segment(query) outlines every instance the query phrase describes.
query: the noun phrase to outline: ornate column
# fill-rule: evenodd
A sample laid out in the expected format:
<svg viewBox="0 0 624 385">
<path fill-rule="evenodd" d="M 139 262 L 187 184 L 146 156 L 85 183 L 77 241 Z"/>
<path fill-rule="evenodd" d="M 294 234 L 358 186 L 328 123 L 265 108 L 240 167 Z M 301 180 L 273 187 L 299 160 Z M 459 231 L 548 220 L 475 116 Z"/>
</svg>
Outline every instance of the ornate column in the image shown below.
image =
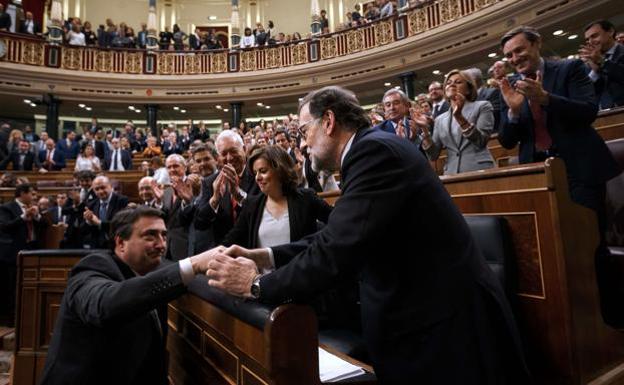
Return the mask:
<svg viewBox="0 0 624 385">
<path fill-rule="evenodd" d="M 231 26 L 231 47 L 234 48 L 239 46 L 241 37 L 240 36 L 240 31 L 239 8 L 239 0 L 232 0 Z"/>
<path fill-rule="evenodd" d="M 157 121 L 157 114 L 159 107 L 159 105 L 155 104 L 149 104 L 146 106 L 147 114 L 147 125 L 149 128 L 152 135 L 156 137 L 159 137 L 160 133 L 158 132 Z"/>
<path fill-rule="evenodd" d="M 232 102 L 231 104 L 230 102 L 230 107 L 232 114 L 232 122 L 230 127 L 233 128 L 235 127 L 238 128 L 240 121 L 241 123 L 242 117 L 242 109 L 243 103 L 241 102 Z"/>
<path fill-rule="evenodd" d="M 149 6 L 147 24 L 147 28 L 146 49 L 151 50 L 155 50 L 159 48 L 158 42 L 158 38 L 156 10 L 156 0 L 149 0 Z"/>
<path fill-rule="evenodd" d="M 53 0 L 51 6 L 50 18 L 51 22 L 48 27 L 48 31 L 49 31 L 47 40 L 51 44 L 57 45 L 62 43 L 63 37 L 63 25 L 62 6 L 60 0 Z"/>
<path fill-rule="evenodd" d="M 417 75 L 413 72 L 407 72 L 409 73 L 404 73 L 399 75 L 402 85 L 402 89 L 411 101 L 415 98 L 414 92 L 414 81 Z"/>
<path fill-rule="evenodd" d="M 47 104 L 46 125 L 46 130 L 49 136 L 55 140 L 59 139 L 58 125 L 60 100 L 56 98 L 53 94 L 49 94 L 44 96 L 43 100 Z"/>
<path fill-rule="evenodd" d="M 319 3 L 318 0 L 311 0 L 311 20 L 312 18 L 311 27 L 311 31 L 313 36 L 315 35 L 319 35 L 321 32 L 320 9 Z"/>
</svg>

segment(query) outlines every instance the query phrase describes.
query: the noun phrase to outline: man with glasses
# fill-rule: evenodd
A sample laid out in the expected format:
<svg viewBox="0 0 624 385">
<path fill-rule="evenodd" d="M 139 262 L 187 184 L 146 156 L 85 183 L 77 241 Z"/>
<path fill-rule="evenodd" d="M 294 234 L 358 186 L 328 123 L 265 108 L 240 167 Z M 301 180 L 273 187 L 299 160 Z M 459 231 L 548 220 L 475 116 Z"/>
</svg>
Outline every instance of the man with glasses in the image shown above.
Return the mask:
<svg viewBox="0 0 624 385">
<path fill-rule="evenodd" d="M 342 176 L 342 193 L 325 228 L 301 241 L 271 248 L 250 250 L 234 245 L 225 252 L 238 258 L 219 256 L 209 263 L 207 274 L 210 285 L 239 296 L 256 298 L 267 303 L 302 302 L 351 278 L 359 277 L 363 335 L 379 382 L 386 384 L 420 383 L 425 384 L 530 384 L 514 320 L 502 289 L 478 250 L 465 221 L 437 176 L 415 146 L 395 135 L 372 129 L 366 114 L 352 93 L 339 87 L 327 87 L 308 94 L 300 104 L 301 131 L 305 133 L 313 168 L 317 170 L 340 171 Z M 258 274 L 265 269 L 276 269 L 268 274 Z"/>
<path fill-rule="evenodd" d="M 432 118 L 434 119 L 438 116 L 445 112 L 449 109 L 449 103 L 445 100 L 443 87 L 441 83 L 437 81 L 435 81 L 430 84 L 428 88 L 430 101 L 432 104 Z"/>
</svg>

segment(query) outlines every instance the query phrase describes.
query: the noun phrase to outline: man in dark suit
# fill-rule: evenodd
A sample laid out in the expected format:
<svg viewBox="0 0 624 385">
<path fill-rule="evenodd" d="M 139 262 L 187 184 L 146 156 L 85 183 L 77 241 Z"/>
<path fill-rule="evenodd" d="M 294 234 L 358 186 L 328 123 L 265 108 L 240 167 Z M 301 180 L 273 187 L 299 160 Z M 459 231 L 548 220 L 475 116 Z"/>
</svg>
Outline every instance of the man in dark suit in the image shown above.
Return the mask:
<svg viewBox="0 0 624 385">
<path fill-rule="evenodd" d="M 212 229 L 214 239 L 217 244 L 221 243 L 225 235 L 232 228 L 245 200 L 248 195 L 256 195 L 260 193 L 253 174 L 246 165 L 246 158 L 242 138 L 231 130 L 225 130 L 220 133 L 215 142 L 216 148 L 223 166 L 219 172 L 203 179 L 201 188 L 202 198 L 197 204 L 197 209 L 195 213 L 195 228 L 201 230 Z"/>
<path fill-rule="evenodd" d="M 432 104 L 432 115 L 433 119 L 445 112 L 449 110 L 449 104 L 444 97 L 444 91 L 443 86 L 439 81 L 434 81 L 428 86 L 429 97 Z"/>
<path fill-rule="evenodd" d="M 177 133 L 175 132 L 171 132 L 163 144 L 163 153 L 166 157 L 172 154 L 183 154 L 184 150 L 183 146 L 178 142 Z"/>
<path fill-rule="evenodd" d="M 21 250 L 38 248 L 41 232 L 44 225 L 34 198 L 35 190 L 30 184 L 20 184 L 15 189 L 15 200 L 11 202 L 0 205 L 0 324 L 7 325 L 12 325 L 14 320 L 15 305 L 16 269 L 17 255 Z"/>
<path fill-rule="evenodd" d="M 515 68 L 518 75 L 510 80 L 503 78 L 500 83 L 501 94 L 504 100 L 501 112 L 501 125 L 498 139 L 504 148 L 514 148 L 519 142 L 519 161 L 523 163 L 543 161 L 550 156 L 560 157 L 566 165 L 570 195 L 573 201 L 595 211 L 597 216 L 601 243 L 596 254 L 597 275 L 602 303 L 603 316 L 606 323 L 615 323 L 608 311 L 613 306 L 620 309 L 621 303 L 609 305 L 612 300 L 608 297 L 613 291 L 605 287 L 606 282 L 603 277 L 603 267 L 609 257 L 604 241 L 606 222 L 605 201 L 607 181 L 620 173 L 620 169 L 603 140 L 592 126 L 598 111 L 593 85 L 587 76 L 582 60 L 546 61 L 540 57 L 541 38 L 538 32 L 530 27 L 521 26 L 510 31 L 502 37 L 501 45 L 510 65 Z"/>
<path fill-rule="evenodd" d="M 49 138 L 46 142 L 46 149 L 38 152 L 39 162 L 43 168 L 49 171 L 59 171 L 66 167 L 66 163 L 65 162 L 64 153 L 55 148 L 55 143 L 53 139 Z"/>
<path fill-rule="evenodd" d="M 76 159 L 78 154 L 80 150 L 80 146 L 76 138 L 76 133 L 72 131 L 68 131 L 65 139 L 59 140 L 57 144 L 57 149 L 64 153 L 65 159 Z"/>
<path fill-rule="evenodd" d="M 147 24 L 145 23 L 141 23 L 141 29 L 137 34 L 137 47 L 141 49 L 145 49 L 146 48 L 148 32 L 147 29 Z"/>
<path fill-rule="evenodd" d="M 463 217 L 426 159 L 414 146 L 394 135 L 368 128 L 370 122 L 353 94 L 338 87 L 327 87 L 307 95 L 300 104 L 299 115 L 314 170 L 341 170 L 342 194 L 325 227 L 315 234 L 296 243 L 265 249 L 247 250 L 234 245 L 226 253 L 255 259 L 217 257 L 209 263 L 208 277 L 210 285 L 238 295 L 255 297 L 264 302 L 305 301 L 349 278 L 359 277 L 363 335 L 379 382 L 385 384 L 530 384 L 514 320 L 502 289 L 478 250 Z M 278 270 L 261 276 L 257 269 L 273 266 Z"/>
<path fill-rule="evenodd" d="M 586 45 L 582 46 L 579 52 L 581 58 L 586 64 L 590 70 L 589 76 L 594 84 L 599 103 L 601 109 L 611 108 L 624 105 L 624 46 L 617 43 L 615 39 L 616 31 L 614 25 L 610 22 L 606 20 L 600 20 L 589 24 L 585 29 L 585 33 Z"/>
<path fill-rule="evenodd" d="M 0 31 L 10 32 L 11 24 L 12 26 L 12 21 L 11 16 L 7 13 L 6 13 L 4 8 L 4 4 L 0 3 Z"/>
<path fill-rule="evenodd" d="M 67 224 L 68 222 L 68 216 L 64 212 L 64 210 L 72 205 L 72 203 L 68 197 L 67 193 L 58 193 L 56 197 L 56 205 L 49 208 L 51 223 L 54 224 L 64 223 Z"/>
<path fill-rule="evenodd" d="M 37 158 L 31 150 L 31 146 L 29 142 L 25 139 L 21 139 L 18 146 L 18 150 L 11 153 L 0 163 L 0 170 L 6 170 L 9 164 L 13 164 L 12 165 L 13 170 L 20 170 L 29 171 L 38 170 L 40 166 Z"/>
<path fill-rule="evenodd" d="M 135 209 L 124 210 L 116 216 L 111 226 L 114 242 L 113 252 L 101 251 L 95 252 L 80 260 L 71 272 L 61 304 L 41 381 L 42 385 L 67 384 L 145 384 L 168 385 L 166 350 L 167 324 L 166 303 L 185 293 L 187 284 L 197 275 L 205 273 L 207 261 L 213 256 L 209 253 L 188 258 L 177 263 L 160 263 L 165 251 L 166 227 L 160 211 L 149 207 L 139 207 Z"/>
<path fill-rule="evenodd" d="M 115 171 L 123 171 L 132 169 L 132 159 L 130 153 L 126 150 L 120 148 L 120 138 L 113 138 L 111 141 L 113 148 L 108 155 L 105 161 L 104 166 L 104 170 Z"/>
<path fill-rule="evenodd" d="M 478 91 L 477 92 L 477 101 L 488 101 L 492 105 L 495 122 L 494 123 L 494 132 L 498 132 L 500 121 L 501 97 L 499 89 L 487 87 L 484 83 L 482 71 L 478 68 L 474 67 L 467 70 L 470 75 L 472 76 Z"/>
<path fill-rule="evenodd" d="M 194 32 L 189 37 L 189 49 L 192 50 L 198 50 L 200 49 L 202 44 L 201 37 L 201 32 L 197 27 Z"/>
<path fill-rule="evenodd" d="M 110 223 L 115 214 L 128 206 L 128 198 L 113 192 L 112 186 L 110 180 L 105 176 L 98 176 L 93 181 L 93 190 L 98 198 L 86 203 L 83 215 L 84 221 L 82 224 L 81 233 L 84 237 L 84 244 L 93 249 L 104 248 L 108 248 L 110 240 L 109 233 Z"/>
<path fill-rule="evenodd" d="M 34 20 L 32 12 L 27 11 L 25 14 L 25 19 L 21 23 L 19 30 L 20 33 L 35 35 L 41 35 L 41 27 L 39 23 Z"/>
<path fill-rule="evenodd" d="M 374 128 L 387 132 L 392 133 L 409 140 L 414 141 L 418 139 L 416 134 L 418 129 L 415 121 L 410 118 L 411 101 L 403 91 L 396 89 L 391 89 L 386 91 L 382 99 L 382 103 L 384 107 L 385 120 Z M 407 121 L 410 127 L 406 129 L 405 124 Z"/>
</svg>

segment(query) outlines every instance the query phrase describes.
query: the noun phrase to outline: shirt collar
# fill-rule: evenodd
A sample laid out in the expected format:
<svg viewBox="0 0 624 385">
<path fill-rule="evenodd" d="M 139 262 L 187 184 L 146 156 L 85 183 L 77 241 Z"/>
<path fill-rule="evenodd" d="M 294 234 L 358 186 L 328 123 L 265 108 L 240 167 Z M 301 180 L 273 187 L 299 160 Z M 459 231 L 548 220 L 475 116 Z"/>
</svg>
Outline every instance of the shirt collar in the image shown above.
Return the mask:
<svg viewBox="0 0 624 385">
<path fill-rule="evenodd" d="M 605 52 L 605 56 L 607 55 L 612 56 L 615 52 L 616 47 L 618 43 L 614 43 L 612 47 Z"/>
<path fill-rule="evenodd" d="M 26 206 L 25 204 L 18 199 L 16 197 L 15 201 L 19 206 L 22 211 L 25 212 L 27 207 Z"/>
<path fill-rule="evenodd" d="M 355 137 L 355 133 L 353 133 L 349 140 L 346 144 L 342 152 L 340 165 L 342 169 L 342 165 L 344 162 L 344 160 L 351 147 Z"/>
</svg>

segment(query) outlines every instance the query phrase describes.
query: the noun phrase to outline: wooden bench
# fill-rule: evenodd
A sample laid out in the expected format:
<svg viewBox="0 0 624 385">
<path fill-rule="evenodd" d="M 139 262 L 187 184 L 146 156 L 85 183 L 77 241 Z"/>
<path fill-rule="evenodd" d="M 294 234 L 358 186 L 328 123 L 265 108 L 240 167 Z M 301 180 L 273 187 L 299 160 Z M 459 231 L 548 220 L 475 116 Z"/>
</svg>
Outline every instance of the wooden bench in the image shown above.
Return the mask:
<svg viewBox="0 0 624 385">
<path fill-rule="evenodd" d="M 257 303 L 230 296 L 207 286 L 205 278 L 199 277 L 189 285 L 189 293 L 170 303 L 168 325 L 169 374 L 173 384 L 272 384 L 277 385 L 308 384 L 319 385 L 317 323 L 313 308 L 300 305 L 282 305 L 273 309 Z M 15 363 L 13 373 L 13 385 L 34 385 L 39 383 L 62 297 L 71 268 L 78 260 L 93 251 L 87 250 L 37 250 L 21 252 L 18 258 L 18 286 Z M 369 371 L 353 384 L 376 384 L 375 378 L 370 367 L 347 357 L 325 345 L 325 349 Z"/>
</svg>

